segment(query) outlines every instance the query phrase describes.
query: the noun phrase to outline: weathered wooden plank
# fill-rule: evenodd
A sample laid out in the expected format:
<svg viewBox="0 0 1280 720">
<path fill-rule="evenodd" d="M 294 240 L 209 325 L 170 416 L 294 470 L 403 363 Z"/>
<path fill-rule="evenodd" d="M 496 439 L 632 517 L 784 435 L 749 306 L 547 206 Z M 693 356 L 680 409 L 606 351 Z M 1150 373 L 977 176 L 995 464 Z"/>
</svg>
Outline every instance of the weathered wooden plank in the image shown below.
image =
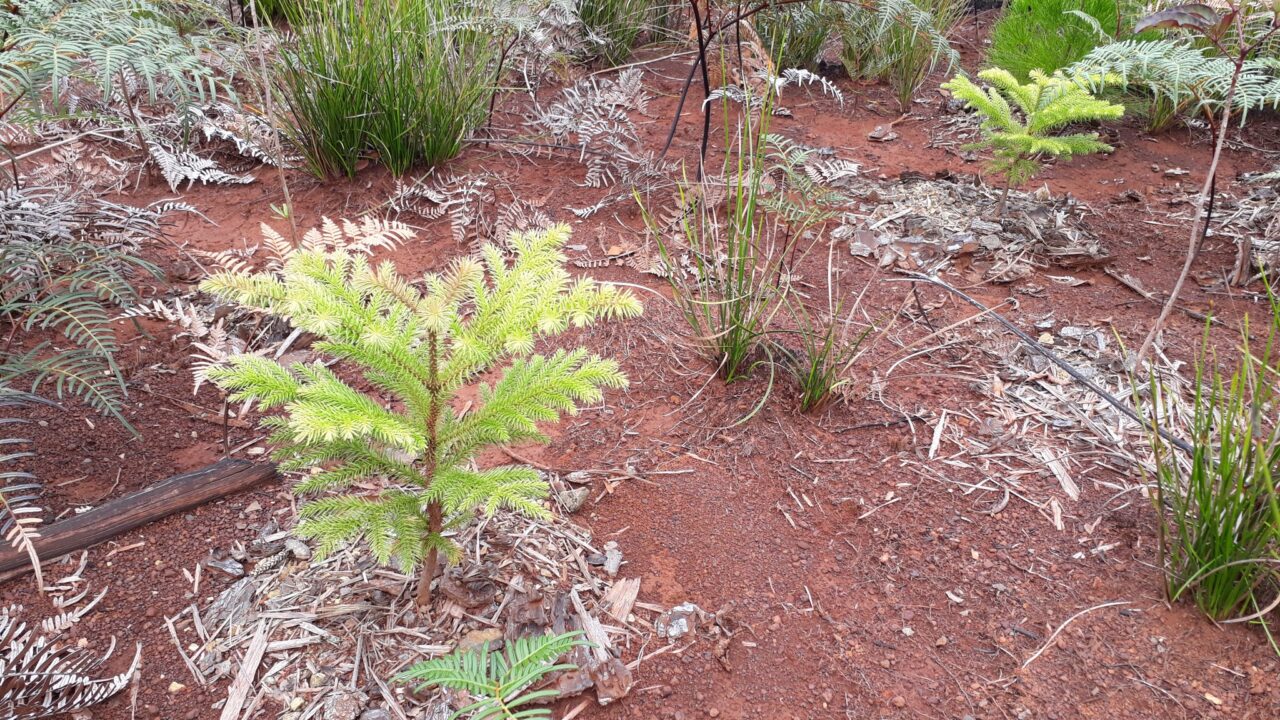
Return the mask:
<svg viewBox="0 0 1280 720">
<path fill-rule="evenodd" d="M 102 542 L 122 533 L 153 521 L 199 506 L 216 499 L 251 488 L 276 476 L 275 465 L 232 459 L 224 459 L 201 469 L 171 477 L 146 488 L 117 498 L 97 507 L 40 529 L 41 538 L 35 544 L 38 556 L 46 561 Z M 30 560 L 25 552 L 6 546 L 0 549 L 0 573 L 5 573 L 4 578 L 13 576 L 7 571 L 30 569 Z"/>
</svg>

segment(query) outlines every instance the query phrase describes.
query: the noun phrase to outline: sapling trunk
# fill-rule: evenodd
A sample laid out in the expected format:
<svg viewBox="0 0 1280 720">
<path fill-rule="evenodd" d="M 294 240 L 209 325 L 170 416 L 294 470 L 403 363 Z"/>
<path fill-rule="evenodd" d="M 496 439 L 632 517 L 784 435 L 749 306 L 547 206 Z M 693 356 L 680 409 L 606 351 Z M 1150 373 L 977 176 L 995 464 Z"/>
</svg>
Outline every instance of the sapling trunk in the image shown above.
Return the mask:
<svg viewBox="0 0 1280 720">
<path fill-rule="evenodd" d="M 996 219 L 1002 219 L 1006 208 L 1008 195 L 1009 195 L 1011 184 L 1007 179 L 1001 194 L 996 211 Z"/>
<path fill-rule="evenodd" d="M 426 387 L 430 397 L 427 422 L 427 444 L 425 452 L 426 465 L 424 475 L 428 483 L 433 481 L 438 468 L 438 423 L 444 399 L 439 378 L 439 339 L 436 331 L 430 331 L 427 338 L 429 363 Z M 439 561 L 439 544 L 435 541 L 442 529 L 443 511 L 440 501 L 431 501 L 427 506 L 428 522 L 427 535 L 422 539 L 430 548 L 421 575 L 416 600 L 419 607 L 426 607 L 431 601 L 431 586 Z"/>
<path fill-rule="evenodd" d="M 434 578 L 439 562 L 439 551 L 437 546 L 433 543 L 430 549 L 419 580 L 419 586 L 416 597 L 418 607 L 425 607 L 431 603 L 431 584 Z M 433 502 L 428 504 L 428 535 L 438 535 L 442 528 L 443 517 L 441 503 Z"/>
</svg>

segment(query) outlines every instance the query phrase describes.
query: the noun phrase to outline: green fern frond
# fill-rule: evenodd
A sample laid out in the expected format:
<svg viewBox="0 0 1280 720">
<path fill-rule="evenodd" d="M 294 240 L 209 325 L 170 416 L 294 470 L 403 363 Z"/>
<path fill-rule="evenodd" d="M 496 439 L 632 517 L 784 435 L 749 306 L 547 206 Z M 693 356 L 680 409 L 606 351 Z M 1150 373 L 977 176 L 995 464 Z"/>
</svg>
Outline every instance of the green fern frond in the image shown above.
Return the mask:
<svg viewBox="0 0 1280 720">
<path fill-rule="evenodd" d="M 31 376 L 31 393 L 37 393 L 46 382 L 52 382 L 54 395 L 60 400 L 70 397 L 77 398 L 98 412 L 111 415 L 135 436 L 137 432 L 122 414 L 127 395 L 123 379 L 101 355 L 92 351 L 80 349 L 56 352 L 48 342 L 40 344 L 25 354 L 7 358 L 5 363 L 0 365 L 0 382 L 8 383 L 21 376 Z"/>
<path fill-rule="evenodd" d="M 1156 101 L 1168 103 L 1172 107 L 1211 111 L 1220 110 L 1230 86 L 1235 67 L 1230 59 L 1212 54 L 1210 50 L 1180 39 L 1125 40 L 1098 47 L 1068 69 L 1070 76 L 1106 74 L 1117 76 L 1131 89 L 1144 91 Z M 1245 60 L 1238 82 L 1233 110 L 1240 113 L 1242 124 L 1250 111 L 1265 108 L 1280 109 L 1280 73 L 1276 73 L 1275 58 L 1258 57 Z"/>
<path fill-rule="evenodd" d="M 117 348 L 114 332 L 111 326 L 112 318 L 95 294 L 84 292 L 54 293 L 26 307 L 27 318 L 23 329 L 30 330 L 36 327 L 43 329 L 57 329 L 69 340 L 77 345 L 101 356 L 114 372 L 115 366 L 112 357 Z"/>
<path fill-rule="evenodd" d="M 489 652 L 488 643 L 478 650 L 467 652 L 454 652 L 442 657 L 416 664 L 395 677 L 396 682 L 416 684 L 418 691 L 434 686 L 466 692 L 477 701 L 452 714 L 451 720 L 468 714 L 478 719 L 544 717 L 550 716 L 550 710 L 543 708 L 516 709 L 531 703 L 555 695 L 555 691 L 524 692 L 527 688 L 554 672 L 577 669 L 574 664 L 555 662 L 576 647 L 587 645 L 580 631 L 552 636 L 537 636 L 508 639 L 504 652 Z"/>
<path fill-rule="evenodd" d="M 217 76 L 203 55 L 214 51 L 211 43 L 201 34 L 180 32 L 164 20 L 173 9 L 145 0 L 11 0 L 0 16 L 0 36 L 4 41 L 4 52 L 0 54 L 0 97 L 24 98 L 23 115 L 60 114 L 66 111 L 70 94 L 82 86 L 93 88 L 104 100 L 116 93 L 128 95 L 134 86 L 145 91 L 149 103 L 164 101 L 180 106 L 209 101 L 217 94 L 233 95 L 230 85 Z"/>
</svg>

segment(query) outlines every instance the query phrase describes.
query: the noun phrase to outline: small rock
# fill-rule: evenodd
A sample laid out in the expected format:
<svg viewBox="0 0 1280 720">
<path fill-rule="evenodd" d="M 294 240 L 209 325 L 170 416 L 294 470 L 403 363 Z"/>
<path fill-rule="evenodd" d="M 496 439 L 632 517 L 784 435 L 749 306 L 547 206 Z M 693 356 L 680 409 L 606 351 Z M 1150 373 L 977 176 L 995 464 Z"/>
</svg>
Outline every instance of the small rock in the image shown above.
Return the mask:
<svg viewBox="0 0 1280 720">
<path fill-rule="evenodd" d="M 712 718 L 716 718 L 720 715 L 720 711 L 716 708 L 712 707 L 707 710 L 707 715 Z"/>
<path fill-rule="evenodd" d="M 328 695 L 324 703 L 322 716 L 323 720 L 355 720 L 368 701 L 368 696 L 358 689 L 347 687 L 338 687 Z"/>
<path fill-rule="evenodd" d="M 488 644 L 488 650 L 493 651 L 502 648 L 503 633 L 500 629 L 492 628 L 486 628 L 471 631 L 460 640 L 456 648 L 457 652 L 466 652 L 479 649 Z"/>
<path fill-rule="evenodd" d="M 893 697 L 891 702 L 895 708 L 902 708 L 906 706 L 906 701 L 904 697 L 900 695 Z"/>
<path fill-rule="evenodd" d="M 321 672 L 316 672 L 311 675 L 308 682 L 309 682 L 310 687 L 315 688 L 322 687 L 327 682 L 328 678 L 326 674 Z"/>
<path fill-rule="evenodd" d="M 947 645 L 948 641 L 945 636 L 941 636 L 936 640 L 935 645 L 937 647 L 942 647 Z"/>
<path fill-rule="evenodd" d="M 877 125 L 867 136 L 870 140 L 878 142 L 890 142 L 897 139 L 899 135 L 891 129 L 892 126 Z"/>
<path fill-rule="evenodd" d="M 187 687 L 183 684 L 176 681 L 172 681 L 168 687 L 168 692 L 171 694 L 175 694 L 180 692 Z"/>
<path fill-rule="evenodd" d="M 616 541 L 610 541 L 605 543 L 604 547 L 606 558 L 604 565 L 605 572 L 612 578 L 616 577 L 623 560 L 623 556 Z"/>
<path fill-rule="evenodd" d="M 231 558 L 221 559 L 217 559 L 209 558 L 204 561 L 204 565 L 209 568 L 218 570 L 234 578 L 244 577 L 245 571 L 243 564 Z"/>
<path fill-rule="evenodd" d="M 557 494 L 557 499 L 560 505 L 569 513 L 575 513 L 579 511 L 585 503 L 590 494 L 590 487 L 580 487 L 562 491 Z"/>
<path fill-rule="evenodd" d="M 306 543 L 296 538 L 290 537 L 285 540 L 285 549 L 295 558 L 301 560 L 309 560 L 312 556 L 312 550 Z"/>
<path fill-rule="evenodd" d="M 260 512 L 262 508 L 261 504 L 255 500 L 243 509 L 245 513 L 253 513 Z"/>
<path fill-rule="evenodd" d="M 386 710 L 379 708 L 370 708 L 363 711 L 359 717 L 359 720 L 391 720 L 390 716 Z"/>
<path fill-rule="evenodd" d="M 659 636 L 674 640 L 690 633 L 694 626 L 694 619 L 703 612 L 696 604 L 685 602 L 660 615 L 655 624 Z"/>
</svg>

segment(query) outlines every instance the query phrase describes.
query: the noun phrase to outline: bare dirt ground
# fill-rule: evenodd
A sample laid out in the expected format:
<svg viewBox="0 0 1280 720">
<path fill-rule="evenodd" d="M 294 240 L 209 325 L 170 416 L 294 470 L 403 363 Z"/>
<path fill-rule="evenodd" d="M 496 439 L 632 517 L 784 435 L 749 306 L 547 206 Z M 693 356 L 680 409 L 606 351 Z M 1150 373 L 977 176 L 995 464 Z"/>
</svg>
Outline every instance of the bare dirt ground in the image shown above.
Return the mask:
<svg viewBox="0 0 1280 720">
<path fill-rule="evenodd" d="M 1150 503 L 1139 493 L 1112 490 L 1141 480 L 1101 470 L 1080 479 L 1079 500 L 1067 499 L 1048 470 L 1020 478 L 1028 497 L 1059 500 L 1061 531 L 1035 503 L 1015 499 L 994 513 L 999 493 L 964 491 L 998 470 L 929 461 L 937 417 L 985 401 L 976 385 L 996 364 L 962 325 L 959 342 L 902 366 L 876 400 L 858 392 L 812 416 L 793 411 L 794 388 L 781 379 L 772 400 L 748 423 L 732 426 L 756 403 L 766 378 L 725 386 L 681 341 L 682 319 L 665 301 L 667 282 L 623 267 L 582 271 L 647 287 L 645 320 L 588 331 L 574 339 L 619 359 L 633 382 L 629 390 L 554 429 L 552 445 L 517 451 L 556 470 L 631 465 L 641 471 L 692 470 L 594 489 L 577 521 L 623 546 L 626 575 L 642 578 L 641 599 L 668 606 L 687 601 L 724 614 L 738 630 L 724 653 L 705 641 L 641 662 L 632 695 L 609 708 L 587 707 L 581 718 L 1271 718 L 1280 714 L 1280 663 L 1258 628 L 1212 625 L 1192 608 L 1163 601 Z M 135 699 L 128 691 L 91 711 L 93 718 L 216 718 L 226 686 L 196 687 L 178 656 L 164 619 L 226 587 L 228 579 L 206 569 L 197 591 L 187 576 L 213 548 L 251 539 L 270 515 L 287 524 L 294 508 L 286 487 L 273 485 L 138 529 L 91 551 L 87 576 L 93 587 L 111 587 L 101 605 L 73 631 L 91 647 L 142 642 L 145 656 Z M 120 324 L 138 440 L 82 408 L 34 410 L 32 432 L 40 455 L 31 468 L 47 486 L 52 516 L 100 502 L 219 458 L 222 449 L 221 400 L 213 388 L 192 395 L 187 351 L 160 323 Z M 1177 129 L 1151 137 L 1136 120 L 1120 123 L 1113 139 L 1118 151 L 1049 169 L 1035 182 L 1089 204 L 1089 224 L 1109 253 L 1108 265 L 1159 291 L 1170 287 L 1183 257 L 1186 204 L 1210 155 L 1204 131 Z M 841 82 L 846 106 L 815 94 L 796 94 L 774 130 L 859 163 L 870 177 L 971 176 L 981 168 L 939 134 L 953 117 L 935 91 L 894 127 L 898 140 L 873 144 L 867 133 L 900 117 L 884 88 Z M 1096 267 L 1073 268 L 1077 287 L 1044 280 L 1045 269 L 1007 285 L 980 284 L 981 266 L 959 266 L 950 278 L 990 304 L 1017 295 L 1019 306 L 1003 313 L 1025 329 L 1051 311 L 1061 323 L 1115 329 L 1128 345 L 1138 343 L 1160 309 Z M 558 211 L 563 204 L 590 204 L 600 193 L 579 187 L 582 169 L 573 159 L 525 159 L 476 145 L 448 166 L 456 174 L 490 169 L 525 199 L 539 199 L 590 248 L 614 238 L 639 238 L 642 221 L 634 204 L 623 203 L 585 222 Z M 284 228 L 268 207 L 281 199 L 274 172 L 263 168 L 255 185 L 233 188 L 198 187 L 182 194 L 213 222 L 187 217 L 170 233 L 175 244 L 215 251 L 256 239 L 260 221 Z M 374 166 L 350 181 L 319 182 L 292 174 L 297 223 L 307 228 L 323 217 L 353 217 L 382 203 L 393 181 Z M 1210 284 L 1233 260 L 1230 239 L 1212 237 L 1184 302 L 1236 324 L 1251 303 Z M 1224 160 L 1221 188 L 1233 193 L 1238 174 L 1270 166 L 1257 149 L 1280 152 L 1280 122 L 1271 115 L 1250 122 Z M 407 275 L 440 265 L 462 251 L 443 220 L 423 224 L 417 241 L 388 254 Z M 658 95 L 643 123 L 645 140 L 660 148 L 686 66 L 666 60 L 646 67 L 646 81 Z M 835 257 L 851 288 L 876 278 L 866 302 L 881 311 L 897 311 L 906 290 L 842 250 Z M 923 334 L 972 315 L 972 309 L 937 289 L 921 286 L 922 311 L 909 320 Z M 1190 360 L 1203 326 L 1180 312 L 1172 318 L 1164 349 L 1172 357 Z M 698 143 L 700 92 L 695 89 L 672 150 L 689 158 Z M 155 295 L 188 289 L 183 257 L 167 246 L 153 251 L 170 273 Z M 2 598 L 44 612 L 48 605 L 23 577 L 0 587 Z M 245 446 L 263 433 L 242 420 L 228 432 L 230 447 Z M 150 180 L 124 200 L 141 203 L 170 194 Z M 824 251 L 800 267 L 811 283 L 824 281 Z M 1090 611 L 1056 632 L 1075 613 L 1112 601 L 1119 604 Z M 870 365 L 854 369 L 861 386 L 871 382 Z M 939 458 L 957 449 L 942 440 Z"/>
</svg>

